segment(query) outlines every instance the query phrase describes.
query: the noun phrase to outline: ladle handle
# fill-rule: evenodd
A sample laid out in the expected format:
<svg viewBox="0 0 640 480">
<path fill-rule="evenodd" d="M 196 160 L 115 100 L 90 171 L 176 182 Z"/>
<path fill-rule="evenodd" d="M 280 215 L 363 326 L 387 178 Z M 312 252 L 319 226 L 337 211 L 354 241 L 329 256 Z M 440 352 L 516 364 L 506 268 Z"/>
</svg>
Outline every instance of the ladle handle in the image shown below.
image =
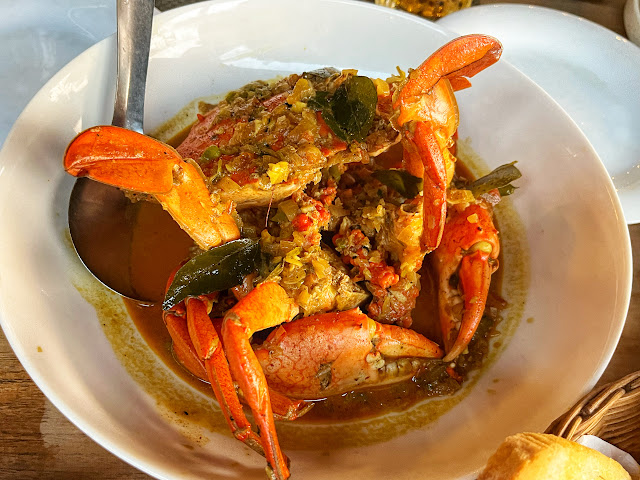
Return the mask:
<svg viewBox="0 0 640 480">
<path fill-rule="evenodd" d="M 154 0 L 117 0 L 117 41 L 118 57 L 115 103 L 112 124 L 142 133 L 143 129 L 144 101 L 154 4 Z"/>
</svg>

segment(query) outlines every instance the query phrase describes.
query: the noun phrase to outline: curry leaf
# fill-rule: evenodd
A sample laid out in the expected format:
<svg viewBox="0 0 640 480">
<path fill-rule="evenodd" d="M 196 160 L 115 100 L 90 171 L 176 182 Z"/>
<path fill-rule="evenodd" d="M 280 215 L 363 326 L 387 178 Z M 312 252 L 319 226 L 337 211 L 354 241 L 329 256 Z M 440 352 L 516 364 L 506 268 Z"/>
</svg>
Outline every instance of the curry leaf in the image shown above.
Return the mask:
<svg viewBox="0 0 640 480">
<path fill-rule="evenodd" d="M 349 143 L 355 140 L 363 141 L 373 124 L 377 103 L 377 90 L 371 79 L 363 76 L 351 76 L 330 96 L 327 92 L 317 92 L 315 99 L 309 103 L 314 108 L 321 110 L 323 119 L 336 136 Z"/>
<path fill-rule="evenodd" d="M 406 198 L 414 198 L 419 194 L 423 187 L 423 181 L 421 178 L 414 176 L 403 170 L 390 169 L 392 170 L 377 170 L 373 172 L 373 177 L 385 185 L 393 189 Z"/>
<path fill-rule="evenodd" d="M 328 96 L 328 92 L 324 91 L 317 91 L 315 97 L 308 101 L 308 105 L 317 110 L 321 110 L 325 109 L 330 108 L 329 98 Z"/>
<path fill-rule="evenodd" d="M 225 244 L 211 249 L 191 259 L 179 269 L 167 291 L 163 303 L 163 309 L 168 310 L 187 298 L 228 289 L 241 283 L 244 277 L 257 269 L 260 259 L 258 241 L 244 238 L 229 242 Z"/>
<path fill-rule="evenodd" d="M 498 191 L 501 197 L 504 197 L 510 195 L 515 192 L 515 190 L 518 188 L 510 184 L 507 185 L 503 187 L 498 187 Z"/>
<path fill-rule="evenodd" d="M 510 185 L 511 182 L 521 177 L 522 175 L 518 168 L 514 166 L 516 162 L 503 165 L 498 167 L 487 175 L 480 178 L 471 183 L 467 188 L 477 197 L 494 189 L 499 189 L 501 196 L 512 194 L 516 187 Z"/>
</svg>

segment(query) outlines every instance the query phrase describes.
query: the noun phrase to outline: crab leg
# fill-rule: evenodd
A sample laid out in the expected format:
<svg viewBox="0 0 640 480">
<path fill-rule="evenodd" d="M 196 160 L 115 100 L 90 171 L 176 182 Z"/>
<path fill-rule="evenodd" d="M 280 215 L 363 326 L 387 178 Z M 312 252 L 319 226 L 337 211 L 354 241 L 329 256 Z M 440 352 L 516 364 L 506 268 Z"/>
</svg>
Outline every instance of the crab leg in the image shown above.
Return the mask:
<svg viewBox="0 0 640 480">
<path fill-rule="evenodd" d="M 202 300 L 190 297 L 187 301 L 187 324 L 191 339 L 198 355 L 203 362 L 214 393 L 219 403 L 226 420 L 234 436 L 260 454 L 264 455 L 261 440 L 252 430 L 251 426 L 245 415 L 237 394 L 228 364 L 219 337 L 207 312 L 207 306 Z"/>
<path fill-rule="evenodd" d="M 435 344 L 415 331 L 392 325 L 379 324 L 357 309 L 347 311 L 327 313 L 304 318 L 278 327 L 255 351 L 271 387 L 295 398 L 316 399 L 345 392 L 368 385 L 378 385 L 400 381 L 414 375 L 428 360 L 442 357 L 443 351 Z"/>
<path fill-rule="evenodd" d="M 174 351 L 180 360 L 187 369 L 200 378 L 208 378 L 226 420 L 234 436 L 260 454 L 264 455 L 259 437 L 251 430 L 251 426 L 245 415 L 236 392 L 226 359 L 222 350 L 220 339 L 208 315 L 206 302 L 198 298 L 191 298 L 186 301 L 186 306 L 181 304 L 173 310 L 164 313 L 164 321 L 172 338 Z"/>
<path fill-rule="evenodd" d="M 178 360 L 190 373 L 203 380 L 213 384 L 212 377 L 205 366 L 204 357 L 200 356 L 191 338 L 190 330 L 194 330 L 193 322 L 187 323 L 184 304 L 181 304 L 171 311 L 164 313 L 164 322 L 171 337 L 173 350 Z M 270 389 L 271 402 L 274 415 L 277 419 L 292 421 L 304 415 L 313 407 L 313 403 L 305 402 L 301 400 L 293 400 Z M 220 331 L 222 319 L 212 319 L 216 337 L 220 339 Z M 205 337 L 202 341 L 215 343 L 215 340 L 208 340 L 205 335 L 208 330 L 206 319 L 202 317 L 206 331 L 196 335 Z M 234 404 L 230 394 L 229 399 L 222 401 L 216 396 L 221 405 L 225 404 L 229 405 Z M 216 355 L 224 355 L 224 345 L 221 352 L 216 345 Z M 241 403 L 243 400 L 242 391 L 236 391 Z M 220 362 L 222 368 L 228 370 L 228 363 Z M 231 415 L 239 419 L 239 414 Z M 226 391 L 230 393 L 230 389 L 226 387 Z M 207 333 L 213 337 L 212 332 Z"/>
<path fill-rule="evenodd" d="M 424 179 L 424 222 L 422 244 L 427 253 L 437 247 L 441 239 L 446 217 L 446 191 L 452 175 L 454 159 L 448 150 L 459 122 L 457 104 L 453 91 L 471 86 L 468 79 L 497 61 L 501 55 L 502 45 L 495 39 L 485 35 L 468 35 L 456 39 L 443 46 L 411 73 L 393 101 L 394 108 L 400 112 L 396 122 L 403 132 L 404 168 L 412 174 Z"/>
<path fill-rule="evenodd" d="M 406 170 L 418 177 L 423 178 L 423 231 L 421 242 L 423 250 L 428 253 L 434 250 L 440 243 L 443 229 L 446 218 L 446 191 L 448 184 L 448 178 L 445 158 L 441 147 L 429 125 L 423 122 L 418 122 L 413 132 L 407 132 L 402 141 L 404 149 L 403 160 Z M 415 165 L 419 165 L 423 169 L 416 168 Z"/>
<path fill-rule="evenodd" d="M 443 361 L 451 361 L 458 357 L 467 347 L 473 336 L 483 315 L 489 290 L 491 275 L 498 267 L 498 258 L 500 247 L 498 233 L 493 223 L 489 209 L 479 204 L 471 204 L 462 210 L 453 212 L 445 227 L 441 245 L 433 254 L 432 258 L 438 274 L 439 291 L 438 298 L 440 319 L 446 354 Z M 457 290 L 451 284 L 451 279 L 457 274 L 459 280 Z"/>
<path fill-rule="evenodd" d="M 197 377 L 204 380 L 208 378 L 204 363 L 196 351 L 190 336 L 186 319 L 186 311 L 183 311 L 181 315 L 176 314 L 173 310 L 168 312 L 163 312 L 163 319 L 168 332 L 172 340 L 172 349 L 179 362 L 191 373 Z"/>
<path fill-rule="evenodd" d="M 152 194 L 203 250 L 240 237 L 240 233 L 233 218 L 212 201 L 208 190 L 200 172 L 195 166 L 186 161 L 171 147 L 150 137 L 122 128 L 111 126 L 100 126 L 88 129 L 78 135 L 67 148 L 64 158 L 64 166 L 68 173 L 78 177 L 87 176 L 97 181 L 128 190 Z"/>
<path fill-rule="evenodd" d="M 269 392 L 272 410 L 275 419 L 282 420 L 293 421 L 301 417 L 309 411 L 314 405 L 315 403 L 292 399 L 274 390 L 270 386 Z"/>
<path fill-rule="evenodd" d="M 268 464 L 267 471 L 269 475 L 279 479 L 289 478 L 289 468 L 278 442 L 267 383 L 263 372 L 250 343 L 251 336 L 257 331 L 290 321 L 298 312 L 298 308 L 283 289 L 275 283 L 269 282 L 259 285 L 233 307 L 224 317 L 222 328 L 222 335 L 231 371 L 252 411 L 259 430 Z"/>
</svg>

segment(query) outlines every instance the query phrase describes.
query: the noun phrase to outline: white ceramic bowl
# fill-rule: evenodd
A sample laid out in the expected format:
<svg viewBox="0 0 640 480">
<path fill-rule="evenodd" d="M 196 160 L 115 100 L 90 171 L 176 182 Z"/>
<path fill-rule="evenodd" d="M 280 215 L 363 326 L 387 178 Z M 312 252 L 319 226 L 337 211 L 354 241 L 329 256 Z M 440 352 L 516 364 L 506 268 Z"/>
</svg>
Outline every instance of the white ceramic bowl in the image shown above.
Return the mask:
<svg viewBox="0 0 640 480">
<path fill-rule="evenodd" d="M 631 279 L 630 244 L 620 205 L 607 173 L 579 129 L 547 95 L 506 63 L 499 63 L 473 79 L 473 88 L 459 93 L 462 137 L 490 168 L 516 160 L 524 175 L 513 198 L 505 200 L 502 216 L 506 297 L 522 320 L 500 326 L 506 334 L 490 365 L 453 407 L 434 422 L 426 424 L 423 405 L 401 414 L 345 426 L 278 425 L 296 478 L 449 479 L 471 476 L 506 435 L 525 430 L 540 430 L 595 384 L 613 352 L 623 325 L 629 299 Z M 219 413 L 209 399 L 184 384 L 151 353 L 131 324 L 119 300 L 96 287 L 76 259 L 67 237 L 67 202 L 73 179 L 65 174 L 60 163 L 64 149 L 74 134 L 92 125 L 110 122 L 115 74 L 114 41 L 112 37 L 88 50 L 56 75 L 35 97 L 13 127 L 0 157 L 0 318 L 5 334 L 29 374 L 48 397 L 76 425 L 110 451 L 144 471 L 161 478 L 264 478 L 263 460 L 226 433 Z M 383 76 L 417 64 L 453 35 L 417 17 L 363 3 L 334 0 L 225 1 L 198 4 L 161 14 L 155 19 L 145 120 L 151 131 L 194 98 L 227 91 L 253 80 L 326 66 L 357 67 L 366 75 Z M 393 438 L 371 443 L 384 427 L 395 432 Z M 506 220 L 514 208 L 520 219 Z M 525 270 L 508 269 L 520 263 Z"/>
</svg>

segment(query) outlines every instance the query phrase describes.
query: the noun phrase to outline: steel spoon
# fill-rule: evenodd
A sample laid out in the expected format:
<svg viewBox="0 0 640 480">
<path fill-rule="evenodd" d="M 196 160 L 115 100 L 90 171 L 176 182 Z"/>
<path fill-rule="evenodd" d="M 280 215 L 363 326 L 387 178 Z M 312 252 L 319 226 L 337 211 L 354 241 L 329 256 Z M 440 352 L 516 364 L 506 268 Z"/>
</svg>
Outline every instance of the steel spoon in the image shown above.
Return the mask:
<svg viewBox="0 0 640 480">
<path fill-rule="evenodd" d="M 102 184 L 86 178 L 79 178 L 72 189 L 69 206 L 69 225 L 72 242 L 79 257 L 96 278 L 107 287 L 123 296 L 146 303 L 160 300 L 139 292 L 131 277 L 131 245 L 136 206 L 130 202 L 118 188 Z M 143 129 L 144 99 L 150 44 L 154 0 L 117 0 L 117 78 L 114 111 L 112 124 L 142 133 Z"/>
</svg>

